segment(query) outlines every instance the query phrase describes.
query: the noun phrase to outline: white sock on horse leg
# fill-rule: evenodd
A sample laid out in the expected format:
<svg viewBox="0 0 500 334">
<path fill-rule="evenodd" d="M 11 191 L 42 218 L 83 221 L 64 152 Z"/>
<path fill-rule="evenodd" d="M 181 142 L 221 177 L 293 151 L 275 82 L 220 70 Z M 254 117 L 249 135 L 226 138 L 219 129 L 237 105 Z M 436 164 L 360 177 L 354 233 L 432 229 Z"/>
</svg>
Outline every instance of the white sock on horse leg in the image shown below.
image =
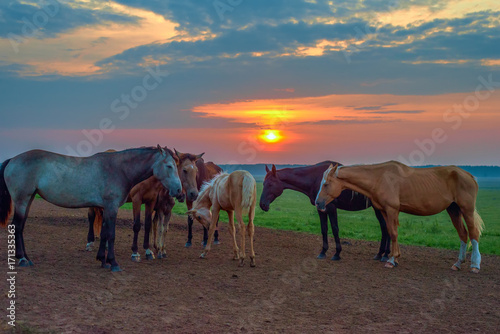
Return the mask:
<svg viewBox="0 0 500 334">
<path fill-rule="evenodd" d="M 481 256 L 479 251 L 478 242 L 479 241 L 472 239 L 474 240 L 471 240 L 472 247 L 471 262 L 471 268 L 475 268 L 480 269 Z"/>
<path fill-rule="evenodd" d="M 465 263 L 466 255 L 467 244 L 463 241 L 461 239 L 460 244 L 460 248 L 459 252 L 458 261 L 453 265 L 459 269 L 461 268 L 461 265 L 464 261 Z"/>
</svg>

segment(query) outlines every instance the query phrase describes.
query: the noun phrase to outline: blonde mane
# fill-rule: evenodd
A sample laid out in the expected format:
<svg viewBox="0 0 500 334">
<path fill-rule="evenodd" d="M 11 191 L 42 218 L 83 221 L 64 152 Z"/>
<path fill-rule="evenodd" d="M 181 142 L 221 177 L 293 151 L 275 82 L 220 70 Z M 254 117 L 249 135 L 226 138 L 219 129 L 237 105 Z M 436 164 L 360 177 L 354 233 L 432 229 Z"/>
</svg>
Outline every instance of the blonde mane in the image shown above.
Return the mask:
<svg viewBox="0 0 500 334">
<path fill-rule="evenodd" d="M 216 180 L 221 177 L 225 175 L 230 175 L 226 172 L 224 172 L 222 171 L 214 176 L 211 180 L 207 181 L 205 181 L 200 189 L 197 201 L 205 196 L 208 191 L 212 188 Z"/>
</svg>

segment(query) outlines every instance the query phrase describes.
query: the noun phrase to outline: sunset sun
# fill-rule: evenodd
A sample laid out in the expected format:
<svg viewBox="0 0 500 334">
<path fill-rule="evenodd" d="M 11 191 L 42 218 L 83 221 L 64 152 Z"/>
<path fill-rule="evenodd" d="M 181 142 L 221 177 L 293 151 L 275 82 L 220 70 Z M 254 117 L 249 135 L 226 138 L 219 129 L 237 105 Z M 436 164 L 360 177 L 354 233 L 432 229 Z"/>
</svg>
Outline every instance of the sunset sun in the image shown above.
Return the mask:
<svg viewBox="0 0 500 334">
<path fill-rule="evenodd" d="M 280 141 L 283 137 L 280 132 L 279 130 L 264 130 L 259 137 L 264 141 L 268 143 L 275 143 Z"/>
</svg>

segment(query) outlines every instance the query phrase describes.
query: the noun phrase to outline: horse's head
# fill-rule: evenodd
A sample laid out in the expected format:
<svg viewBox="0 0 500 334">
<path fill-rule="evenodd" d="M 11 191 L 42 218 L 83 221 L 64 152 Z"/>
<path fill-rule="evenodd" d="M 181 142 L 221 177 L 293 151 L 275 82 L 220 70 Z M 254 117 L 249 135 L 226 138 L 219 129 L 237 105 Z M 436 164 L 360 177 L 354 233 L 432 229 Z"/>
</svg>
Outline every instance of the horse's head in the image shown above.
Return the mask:
<svg viewBox="0 0 500 334">
<path fill-rule="evenodd" d="M 194 202 L 198 196 L 197 177 L 198 169 L 196 165 L 196 161 L 202 157 L 204 153 L 197 155 L 186 153 L 181 153 L 176 150 L 175 149 L 175 153 L 179 160 L 178 173 L 185 193 L 187 198 L 190 202 Z"/>
<path fill-rule="evenodd" d="M 212 220 L 212 216 L 211 212 L 209 208 L 201 207 L 203 208 L 189 210 L 187 213 L 192 219 L 197 221 L 201 223 L 207 230 L 211 227 L 210 226 Z"/>
<path fill-rule="evenodd" d="M 319 191 L 317 195 L 315 203 L 318 210 L 322 211 L 326 211 L 326 206 L 340 195 L 342 191 L 342 185 L 337 176 L 336 172 L 339 166 L 338 164 L 334 165 L 330 164 L 329 168 L 324 172 Z"/>
<path fill-rule="evenodd" d="M 175 157 L 172 151 L 167 148 L 163 148 L 158 145 L 157 148 L 157 152 L 155 152 L 155 160 L 153 166 L 153 174 L 162 184 L 165 188 L 169 190 L 170 195 L 174 197 L 180 196 L 182 192 L 182 186 L 178 175 L 177 164 L 177 157 Z"/>
<path fill-rule="evenodd" d="M 276 166 L 273 163 L 271 171 L 266 164 L 266 171 L 267 173 L 264 180 L 263 185 L 263 190 L 260 199 L 260 208 L 264 211 L 268 211 L 271 203 L 279 196 L 283 193 L 284 188 L 282 183 L 277 174 Z"/>
</svg>

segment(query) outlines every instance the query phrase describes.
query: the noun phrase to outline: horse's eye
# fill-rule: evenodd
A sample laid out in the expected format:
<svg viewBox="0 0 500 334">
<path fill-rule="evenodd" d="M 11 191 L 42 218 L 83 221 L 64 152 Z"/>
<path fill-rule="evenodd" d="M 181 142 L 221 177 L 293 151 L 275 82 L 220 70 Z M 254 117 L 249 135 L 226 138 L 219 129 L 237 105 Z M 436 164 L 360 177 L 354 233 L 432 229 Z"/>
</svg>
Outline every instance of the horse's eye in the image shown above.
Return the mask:
<svg viewBox="0 0 500 334">
<path fill-rule="evenodd" d="M 167 165 L 168 170 L 169 169 L 170 169 L 174 168 L 170 165 Z"/>
<path fill-rule="evenodd" d="M 323 186 L 325 188 L 329 185 L 326 183 L 324 183 Z"/>
<path fill-rule="evenodd" d="M 198 220 L 201 220 L 201 216 L 199 214 L 197 217 Z"/>
</svg>

